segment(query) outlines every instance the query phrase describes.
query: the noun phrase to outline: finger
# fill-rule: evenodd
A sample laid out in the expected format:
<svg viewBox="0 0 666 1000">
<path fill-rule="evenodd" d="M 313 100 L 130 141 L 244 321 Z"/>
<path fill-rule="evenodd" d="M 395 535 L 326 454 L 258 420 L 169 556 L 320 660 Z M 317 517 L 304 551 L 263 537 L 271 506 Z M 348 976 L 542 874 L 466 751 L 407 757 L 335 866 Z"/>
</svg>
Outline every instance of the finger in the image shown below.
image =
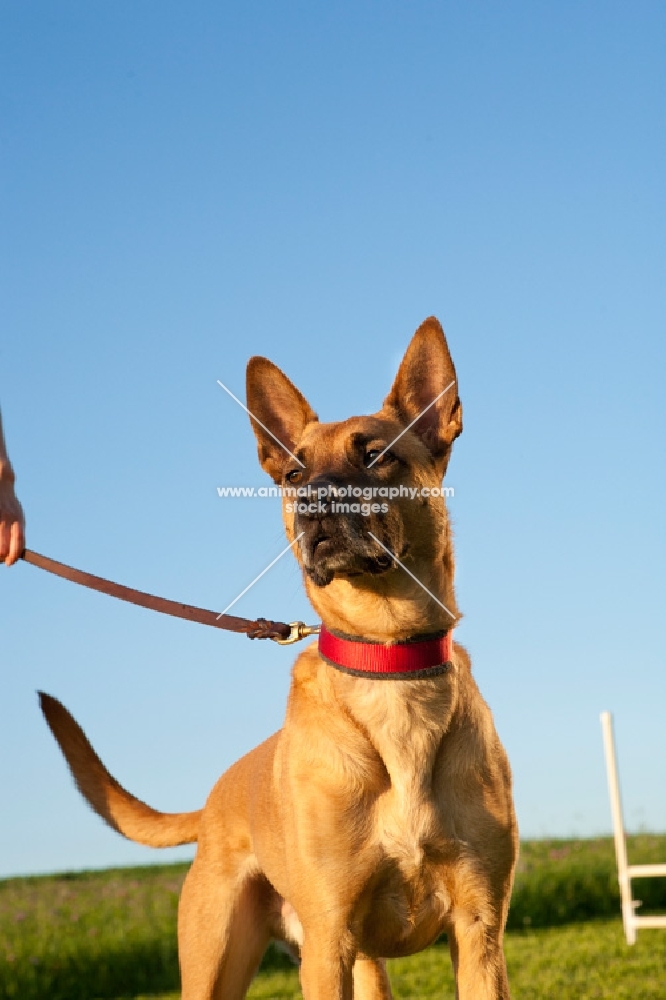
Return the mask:
<svg viewBox="0 0 666 1000">
<path fill-rule="evenodd" d="M 8 521 L 1 517 L 0 518 L 0 563 L 4 562 L 8 555 L 10 546 L 10 525 Z"/>
<path fill-rule="evenodd" d="M 21 522 L 17 520 L 11 526 L 9 553 L 6 561 L 6 565 L 11 565 L 18 560 L 25 546 L 24 535 Z"/>
</svg>

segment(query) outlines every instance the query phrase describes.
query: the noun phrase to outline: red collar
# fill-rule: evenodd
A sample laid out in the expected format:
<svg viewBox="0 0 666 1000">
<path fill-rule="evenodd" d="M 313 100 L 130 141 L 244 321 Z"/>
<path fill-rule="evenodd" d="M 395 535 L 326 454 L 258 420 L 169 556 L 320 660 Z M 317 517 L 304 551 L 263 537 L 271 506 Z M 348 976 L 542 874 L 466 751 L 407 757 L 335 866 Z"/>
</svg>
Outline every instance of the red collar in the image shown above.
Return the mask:
<svg viewBox="0 0 666 1000">
<path fill-rule="evenodd" d="M 439 637 L 410 640 L 390 645 L 386 645 L 332 633 L 322 624 L 319 636 L 319 654 L 331 665 L 345 672 L 359 676 L 383 679 L 415 679 L 444 673 L 451 665 L 453 649 L 452 631 L 448 631 Z"/>
</svg>

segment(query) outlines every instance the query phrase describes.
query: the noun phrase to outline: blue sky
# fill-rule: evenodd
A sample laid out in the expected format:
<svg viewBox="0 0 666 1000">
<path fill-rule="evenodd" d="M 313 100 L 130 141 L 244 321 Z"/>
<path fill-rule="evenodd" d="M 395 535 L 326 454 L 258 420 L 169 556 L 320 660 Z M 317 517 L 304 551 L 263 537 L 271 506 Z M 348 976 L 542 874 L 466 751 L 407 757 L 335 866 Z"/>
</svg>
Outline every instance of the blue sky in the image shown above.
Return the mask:
<svg viewBox="0 0 666 1000">
<path fill-rule="evenodd" d="M 242 398 L 247 357 L 265 353 L 288 373 L 325 421 L 378 409 L 414 328 L 432 312 L 443 322 L 457 367 L 466 423 L 448 472 L 458 557 L 459 631 L 512 762 L 522 835 L 592 835 L 610 829 L 598 714 L 615 711 L 627 825 L 666 830 L 664 706 L 664 347 L 666 8 L 658 3 L 302 3 L 5 3 L 0 6 L 2 158 L 0 403 L 32 548 L 80 567 L 164 596 L 221 610 L 285 545 L 276 501 L 218 499 L 218 485 L 266 485 L 246 416 L 215 383 L 219 378 Z M 36 688 L 57 695 L 74 712 L 117 779 L 154 806 L 171 811 L 198 807 L 222 769 L 281 724 L 293 652 L 126 607 L 24 566 L 0 571 L 0 781 L 5 799 L 0 835 L 0 874 L 165 860 L 188 852 L 154 852 L 124 842 L 86 809 L 37 710 Z M 235 607 L 240 615 L 312 620 L 294 560 L 285 557 Z"/>
</svg>

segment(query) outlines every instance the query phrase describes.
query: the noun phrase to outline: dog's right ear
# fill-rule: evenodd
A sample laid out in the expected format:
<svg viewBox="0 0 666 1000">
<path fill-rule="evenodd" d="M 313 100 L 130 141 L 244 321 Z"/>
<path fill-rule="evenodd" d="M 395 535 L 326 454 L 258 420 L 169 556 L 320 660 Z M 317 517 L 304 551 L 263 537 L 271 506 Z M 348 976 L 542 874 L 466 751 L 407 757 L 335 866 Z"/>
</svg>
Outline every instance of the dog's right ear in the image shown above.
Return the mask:
<svg viewBox="0 0 666 1000">
<path fill-rule="evenodd" d="M 258 453 L 261 466 L 277 484 L 281 484 L 285 462 L 293 462 L 292 455 L 308 423 L 319 421 L 317 416 L 299 391 L 279 368 L 266 358 L 256 356 L 251 358 L 247 365 L 246 382 L 247 405 L 250 412 L 251 422 L 258 444 Z"/>
</svg>

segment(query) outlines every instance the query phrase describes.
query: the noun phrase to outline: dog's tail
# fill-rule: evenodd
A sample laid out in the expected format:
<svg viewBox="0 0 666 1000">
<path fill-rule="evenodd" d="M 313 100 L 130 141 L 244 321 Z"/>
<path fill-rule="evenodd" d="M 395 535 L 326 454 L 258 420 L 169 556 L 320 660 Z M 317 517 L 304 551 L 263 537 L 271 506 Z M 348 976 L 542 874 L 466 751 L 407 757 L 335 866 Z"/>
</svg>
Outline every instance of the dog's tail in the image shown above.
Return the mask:
<svg viewBox="0 0 666 1000">
<path fill-rule="evenodd" d="M 197 841 L 201 811 L 169 814 L 156 811 L 129 793 L 113 778 L 97 755 L 81 728 L 65 707 L 52 696 L 39 692 L 40 706 L 48 724 L 65 757 L 78 788 L 93 810 L 114 829 L 130 840 L 152 847 L 169 847 Z"/>
</svg>

